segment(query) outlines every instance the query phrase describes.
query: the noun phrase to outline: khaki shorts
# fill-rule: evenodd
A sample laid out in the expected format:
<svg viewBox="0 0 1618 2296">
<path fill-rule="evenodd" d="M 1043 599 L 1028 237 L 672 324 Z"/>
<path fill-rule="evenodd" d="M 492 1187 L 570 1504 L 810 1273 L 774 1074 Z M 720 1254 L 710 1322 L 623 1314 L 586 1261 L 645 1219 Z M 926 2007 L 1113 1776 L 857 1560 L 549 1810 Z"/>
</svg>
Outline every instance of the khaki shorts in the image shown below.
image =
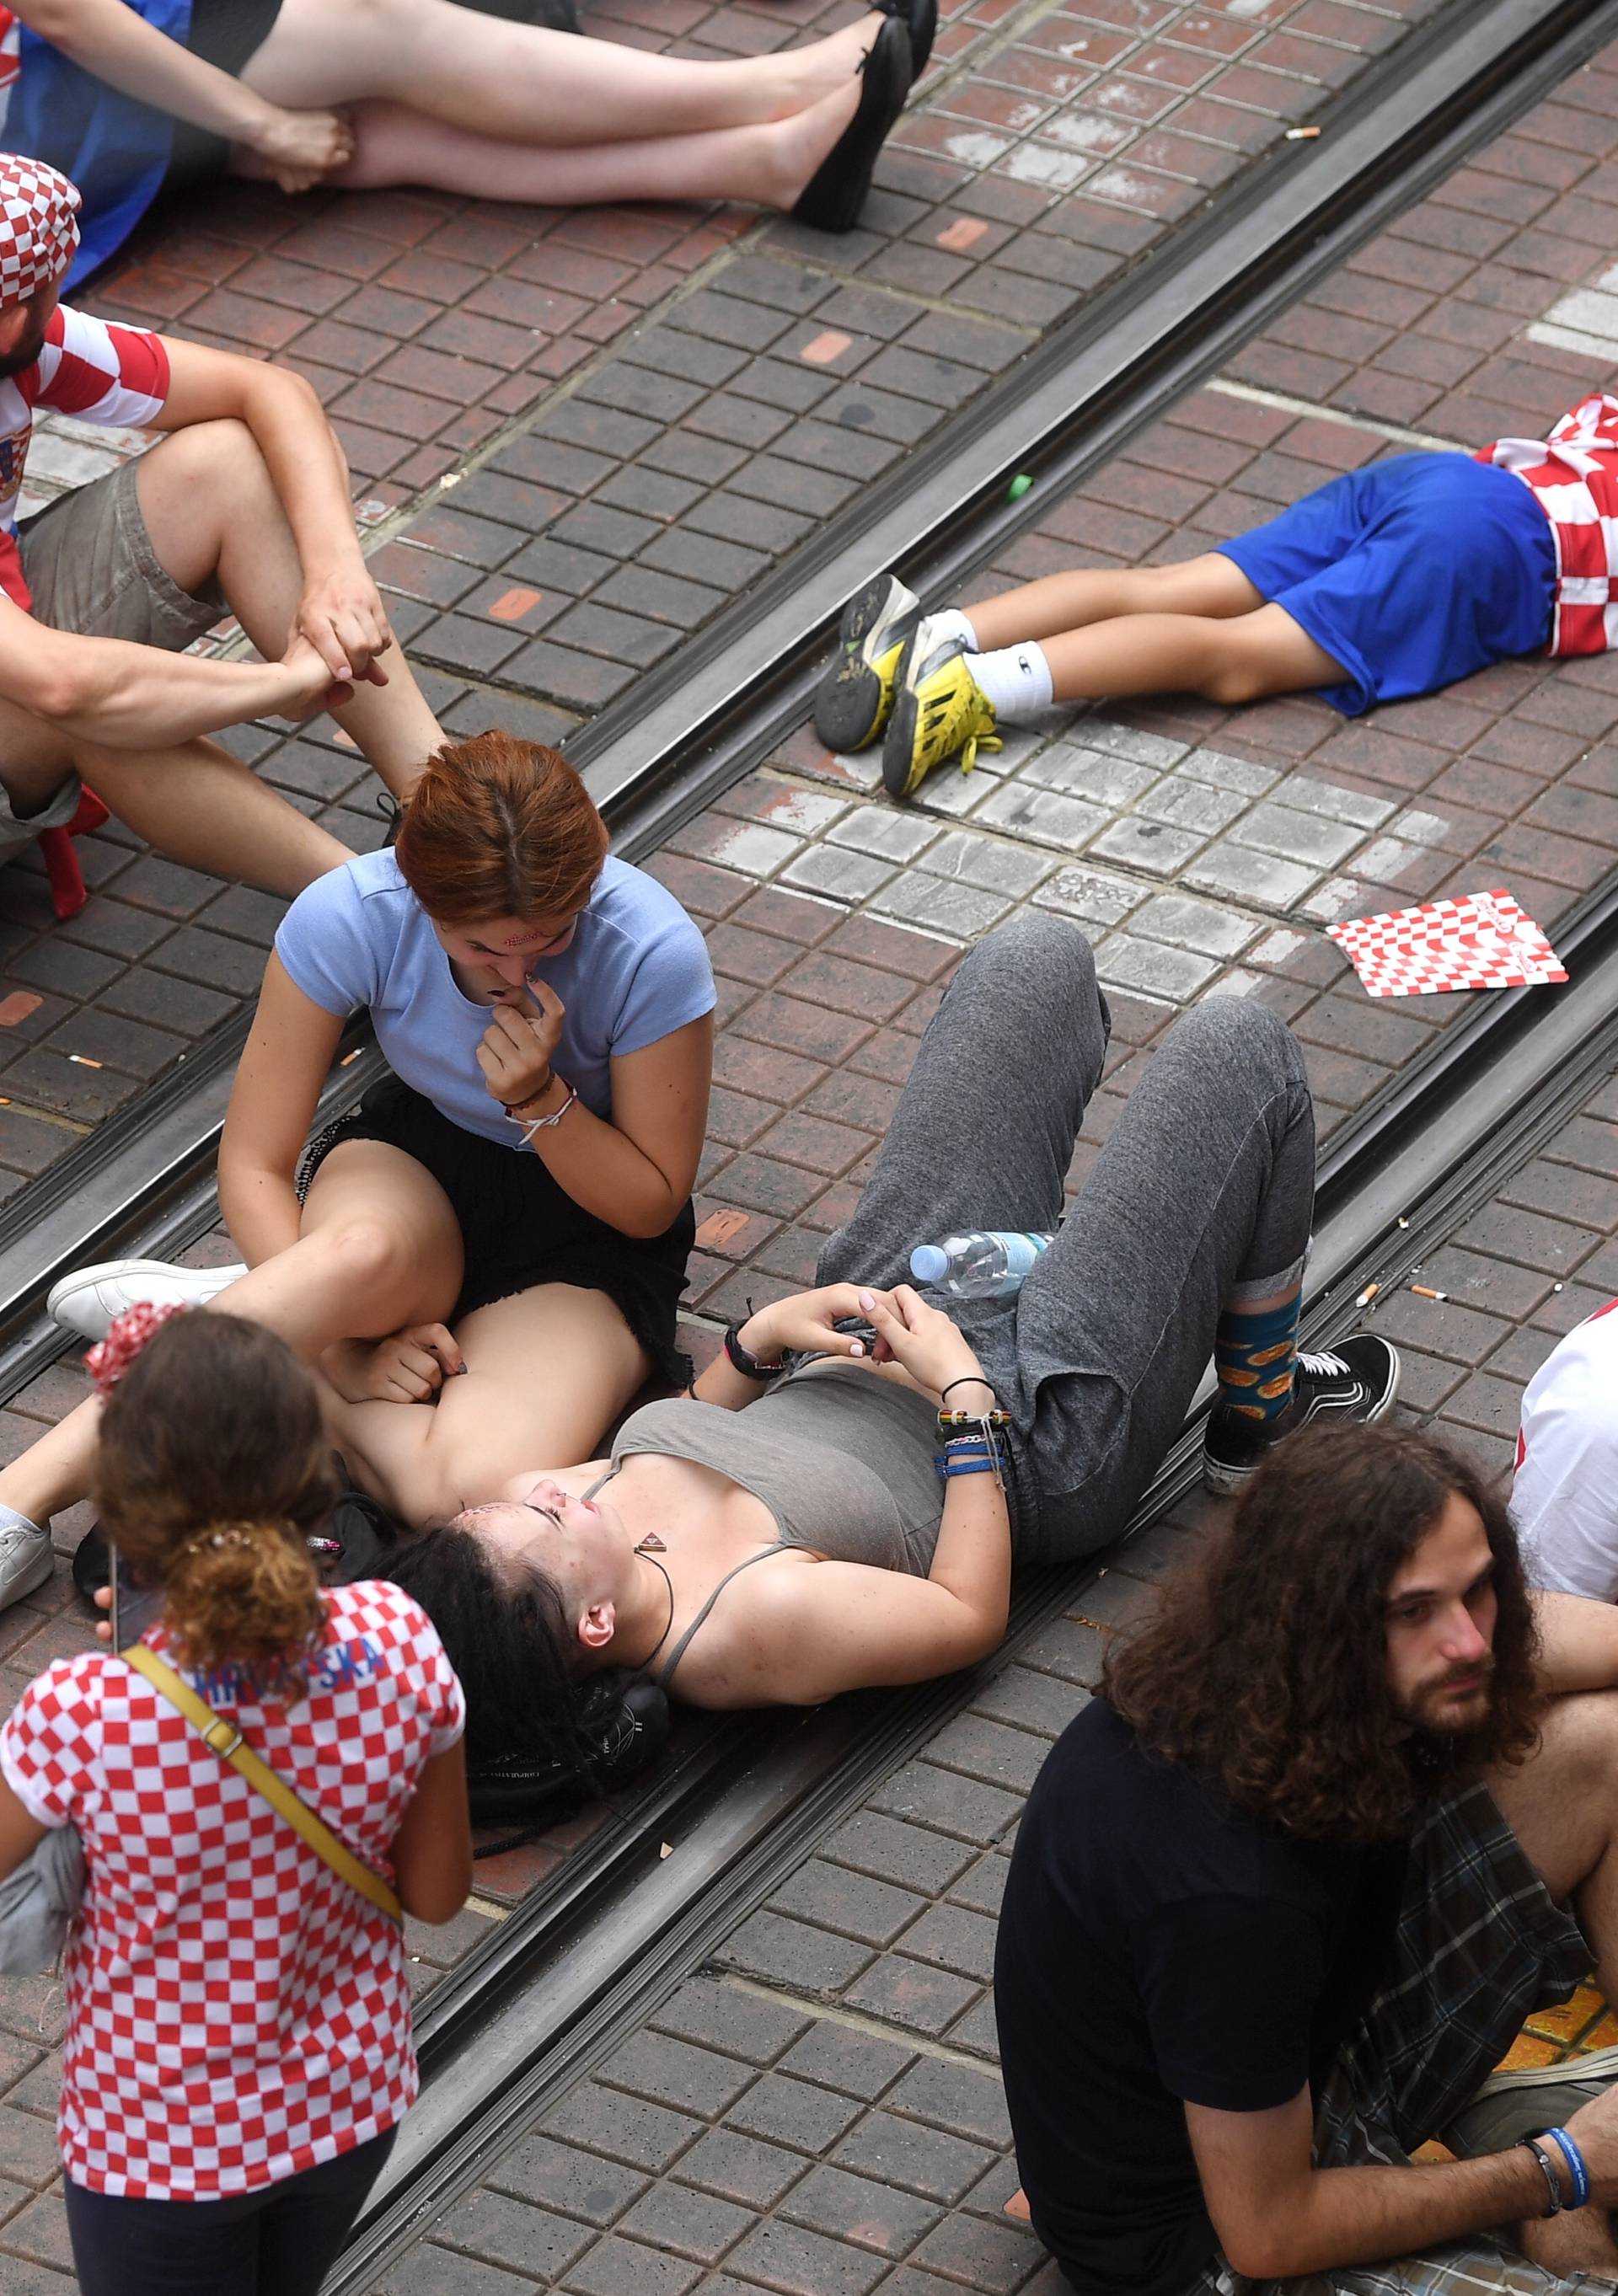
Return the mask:
<svg viewBox="0 0 1618 2296">
<path fill-rule="evenodd" d="M 141 511 L 136 485 L 137 464 L 134 462 L 60 498 L 20 525 L 18 545 L 37 619 L 64 633 L 123 640 L 171 652 L 182 651 L 221 619 L 228 609 L 216 584 L 195 596 L 177 586 L 157 558 Z M 32 841 L 41 830 L 70 823 L 82 793 L 78 777 L 71 773 L 44 808 L 19 821 L 0 785 L 0 855 Z"/>
</svg>

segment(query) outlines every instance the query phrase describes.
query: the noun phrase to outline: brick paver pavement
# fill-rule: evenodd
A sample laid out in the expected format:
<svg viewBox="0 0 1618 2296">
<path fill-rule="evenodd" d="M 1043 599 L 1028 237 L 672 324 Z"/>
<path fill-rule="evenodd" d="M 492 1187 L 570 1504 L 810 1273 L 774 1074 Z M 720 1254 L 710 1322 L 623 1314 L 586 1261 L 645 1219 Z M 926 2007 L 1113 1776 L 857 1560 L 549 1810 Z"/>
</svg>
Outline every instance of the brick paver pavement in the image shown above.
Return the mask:
<svg viewBox="0 0 1618 2296">
<path fill-rule="evenodd" d="M 1057 2296 L 1065 2285 L 1030 2234 L 1002 2213 L 1016 2179 L 998 2081 L 990 1992 L 995 1921 L 1009 1840 L 1047 1746 L 1095 1688 L 1107 1635 L 1142 1610 L 1153 1578 L 1188 1553 L 1219 1509 L 1200 1496 L 1132 1545 L 906 1767 L 887 1780 L 735 1931 L 711 1964 L 513 2148 L 378 2284 L 377 2296 L 513 2296 L 538 2282 L 580 2293 L 650 2288 L 728 2296 L 756 2287 L 809 2296 L 944 2296 L 948 2289 Z M 1447 1303 L 1401 1292 L 1376 1304 L 1376 1321 L 1406 1352 L 1400 1413 L 1505 1474 L 1523 1384 L 1561 1334 L 1618 1286 L 1618 1085 L 1608 1079 L 1548 1149 L 1511 1177 L 1421 1270 Z M 1534 2017 L 1507 2062 L 1539 2065 L 1618 2038 L 1614 2018 L 1589 1986 L 1564 2008 Z M 1525 1213 L 1544 1231 L 1531 1252 L 1521 1244 Z"/>
<path fill-rule="evenodd" d="M 774 771 L 688 832 L 679 882 L 703 914 L 727 921 L 746 884 L 813 891 L 865 922 L 899 922 L 963 941 L 1024 897 L 1076 915 L 1101 939 L 1107 980 L 1168 1007 L 1213 988 L 1262 995 L 1305 1035 L 1327 1128 L 1426 1042 L 1456 999 L 1368 1006 L 1319 930 L 1329 918 L 1463 883 L 1505 882 L 1548 924 L 1614 864 L 1618 821 L 1606 788 L 1615 671 L 1601 660 L 1506 665 L 1450 693 L 1348 725 L 1307 698 L 1230 713 L 1186 702 L 1080 718 L 960 776 L 936 775 L 916 808 L 872 802 L 873 761 L 828 763 L 805 733 L 785 745 Z M 903 296 L 889 279 L 854 286 L 772 224 L 741 243 L 649 333 L 620 342 L 622 368 L 659 384 L 671 346 L 720 340 L 752 362 L 749 399 L 729 377 L 621 467 L 629 431 L 652 419 L 586 394 L 604 367 L 577 373 L 519 439 L 384 542 L 376 563 L 417 644 L 430 627 L 504 632 L 499 656 L 443 648 L 429 688 L 448 725 L 465 732 L 498 719 L 554 737 L 637 660 L 638 637 L 587 656 L 605 682 L 561 709 L 537 665 L 577 599 L 618 636 L 628 602 L 698 575 L 695 554 L 742 551 L 713 597 L 757 575 L 747 521 L 788 515 L 776 480 L 739 493 L 737 452 L 702 430 L 717 402 L 795 414 L 779 439 L 822 474 L 829 450 L 880 431 L 895 454 L 911 439 L 862 414 L 895 359 L 922 357 L 910 327 L 857 327 L 849 297 Z M 1617 130 L 1607 55 L 1317 291 L 1302 322 L 1375 364 L 1345 383 L 1272 334 L 1031 529 L 985 579 L 995 585 L 1062 565 L 1183 554 L 1258 520 L 1318 480 L 1399 447 L 1372 381 L 1454 335 L 1486 366 L 1457 444 L 1531 414 L 1482 397 L 1488 373 L 1529 372 L 1540 422 L 1607 374 L 1618 348 L 1592 355 L 1590 334 L 1525 316 L 1566 303 L 1588 330 L 1602 311 L 1599 266 Z M 57 928 L 32 864 L 9 868 L 0 885 L 0 1189 L 15 1192 L 252 994 L 279 904 L 142 854 L 118 831 L 81 842 L 95 896 L 80 917 Z M 258 726 L 232 738 L 243 756 L 358 848 L 382 835 L 374 783 L 328 726 L 287 739 Z M 791 395 L 854 358 L 827 345 L 846 332 L 860 364 L 834 402 Z M 550 220 L 543 249 L 608 227 L 596 216 Z M 1131 86 L 1131 47 L 1085 95 Z M 733 966 L 782 954 L 724 935 Z M 292 225 L 281 203 L 242 191 L 248 208 Z M 1047 221 L 1094 194 L 1088 184 L 1040 212 Z M 828 780 L 846 811 L 834 816 L 814 784 Z M 728 875 L 712 882 L 695 865 L 719 857 Z"/>
<path fill-rule="evenodd" d="M 1096 939 L 1117 1020 L 1108 1078 L 1074 1162 L 1080 1177 L 1154 1037 L 1178 1007 L 1204 993 L 1256 994 L 1285 1012 L 1305 1041 L 1326 1129 L 1364 1103 L 1466 1000 L 1367 1001 L 1320 929 L 1334 917 L 1468 884 L 1506 882 L 1548 925 L 1613 869 L 1618 841 L 1607 791 L 1618 673 L 1604 662 L 1508 665 L 1449 694 L 1350 726 L 1308 699 L 1231 713 L 1186 703 L 1080 716 L 1015 738 L 969 779 L 940 774 L 908 808 L 874 795 L 870 761 L 828 760 L 803 736 L 682 832 L 653 865 L 705 924 L 720 985 L 720 1037 L 687 1330 L 700 1353 L 746 1295 L 796 1287 L 854 1197 L 958 947 L 1030 904 L 1074 916 Z M 620 2284 L 708 2290 L 1012 2288 L 1039 2271 L 1038 2251 L 996 2213 L 1008 2182 L 982 1988 L 1000 1849 L 1039 1751 L 1092 1680 L 1100 1635 L 1203 1518 L 1194 1506 L 1138 1546 L 737 1934 L 725 1962 L 578 2098 L 565 2128 L 535 2136 L 389 2286 L 499 2291 L 554 2276 L 583 2295 Z M 1278 329 L 1025 535 L 986 579 L 993 586 L 1068 564 L 1184 554 L 1420 433 L 1457 444 L 1545 422 L 1618 361 L 1598 332 L 1618 109 L 1606 59 L 1348 266 L 1303 307 L 1341 373 L 1285 365 L 1312 350 Z M 0 1180 L 18 1188 L 252 992 L 278 905 L 154 860 L 114 834 L 82 842 L 96 898 L 68 928 L 46 927 L 37 873 L 19 865 L 0 881 Z M 725 543 L 748 495 L 728 457 L 661 472 L 685 489 L 650 487 L 669 439 L 716 444 L 689 408 L 637 445 L 612 425 L 653 419 L 581 391 L 543 404 L 603 427 L 591 445 L 535 422 L 525 435 L 550 477 L 488 470 L 388 534 L 380 563 L 410 627 L 512 627 L 534 608 L 505 595 L 553 585 L 546 639 L 578 598 L 530 551 L 596 553 L 589 598 L 633 575 L 700 580 L 673 555 Z M 1613 1250 L 1613 1115 L 1604 1100 L 1428 1265 L 1448 1304 L 1395 1295 L 1376 1312 L 1408 1350 L 1410 1403 L 1498 1465 L 1535 1354 L 1598 1292 Z M 659 346 L 728 340 L 753 363 L 752 395 L 708 376 L 707 396 L 763 406 L 784 375 L 838 367 L 822 336 L 864 333 L 848 297 L 900 296 L 939 195 L 835 275 L 779 225 L 734 243 L 723 217 L 646 355 L 616 326 L 554 375 L 669 372 Z M 1137 43 L 1059 112 L 993 122 L 949 212 L 983 281 L 1032 278 L 1031 243 L 1059 243 L 1072 191 L 1013 218 L 1063 119 L 1124 116 L 1163 69 Z M 0 2106 L 15 2214 L 0 2234 L 3 2296 L 64 2288 L 60 2208 L 45 2193 L 58 2003 L 43 1985 L 0 1988 Z M 477 257 L 441 234 L 532 220 L 410 196 L 341 222 L 478 273 L 432 295 L 416 333 L 522 275 L 522 253 Z M 340 742 L 254 727 L 236 745 L 358 845 L 381 836 L 371 783 Z M 510 668 L 538 639 L 434 673 L 434 701 L 458 730 L 503 717 L 544 734 L 570 722 L 545 669 L 518 695 Z M 480 1871 L 481 1902 L 446 1935 L 412 1937 L 424 1985 L 567 1852 L 589 1819 Z M 83 1635 L 61 1573 L 51 1589 L 0 1618 L 0 1666 L 11 1690 Z M 754 455 L 823 468 L 828 408 L 842 441 L 855 385 L 839 386 Z M 64 1364 L 0 1412 L 0 1456 L 11 1453 L 80 1391 Z M 1023 13 L 997 59 L 1093 39 L 1101 22 Z M 1471 355 L 1421 406 L 1380 394 L 1453 339 Z M 230 287 L 206 279 L 182 319 L 232 293 L 274 299 L 251 236 Z M 539 258 L 602 253 L 590 235 L 626 218 L 550 221 Z M 860 375 L 883 346 L 916 357 L 916 311 L 860 346 Z M 991 81 L 937 80 L 918 130 Z M 1285 20 L 1328 38 L 1336 7 L 1314 0 Z M 1156 9 L 1154 55 L 1199 19 Z M 416 293 L 378 263 L 342 308 L 373 290 Z M 1201 118 L 1209 82 L 1175 101 L 1178 134 Z M 411 480 L 391 472 L 371 496 L 384 516 Z M 1130 204 L 1089 180 L 1081 197 L 1128 217 Z M 757 2002 L 750 1984 L 786 1984 L 801 2005 Z M 64 1552 L 84 1525 L 83 1510 L 56 1526 Z M 275 259 L 322 268 L 311 244 Z M 1208 36 L 1257 18 L 1228 8 Z M 740 558 L 716 592 L 760 570 Z"/>
</svg>

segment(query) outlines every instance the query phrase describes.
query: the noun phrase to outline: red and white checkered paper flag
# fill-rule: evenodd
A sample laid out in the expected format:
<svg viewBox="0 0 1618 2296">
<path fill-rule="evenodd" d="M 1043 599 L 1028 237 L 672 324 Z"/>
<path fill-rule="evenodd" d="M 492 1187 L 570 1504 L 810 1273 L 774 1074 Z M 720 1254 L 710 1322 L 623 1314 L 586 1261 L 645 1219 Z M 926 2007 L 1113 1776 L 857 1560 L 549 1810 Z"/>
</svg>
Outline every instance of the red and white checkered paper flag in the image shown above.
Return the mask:
<svg viewBox="0 0 1618 2296">
<path fill-rule="evenodd" d="M 1458 897 L 1330 926 L 1327 931 L 1350 956 L 1367 992 L 1373 996 L 1405 996 L 1463 989 L 1510 988 L 1565 981 L 1568 974 L 1540 927 L 1523 912 L 1507 890 L 1499 890 Z"/>
</svg>

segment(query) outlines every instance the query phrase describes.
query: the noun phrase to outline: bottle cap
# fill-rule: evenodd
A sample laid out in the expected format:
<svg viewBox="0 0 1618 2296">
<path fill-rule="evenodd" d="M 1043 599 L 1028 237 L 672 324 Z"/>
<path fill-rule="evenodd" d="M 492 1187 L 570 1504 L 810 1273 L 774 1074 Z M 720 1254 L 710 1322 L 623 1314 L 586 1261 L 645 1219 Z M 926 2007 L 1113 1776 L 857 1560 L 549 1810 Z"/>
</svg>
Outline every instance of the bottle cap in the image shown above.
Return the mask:
<svg viewBox="0 0 1618 2296">
<path fill-rule="evenodd" d="M 919 1283 L 938 1283 L 948 1275 L 949 1265 L 949 1254 L 938 1244 L 923 1244 L 915 1248 L 910 1256 L 910 1272 Z"/>
</svg>

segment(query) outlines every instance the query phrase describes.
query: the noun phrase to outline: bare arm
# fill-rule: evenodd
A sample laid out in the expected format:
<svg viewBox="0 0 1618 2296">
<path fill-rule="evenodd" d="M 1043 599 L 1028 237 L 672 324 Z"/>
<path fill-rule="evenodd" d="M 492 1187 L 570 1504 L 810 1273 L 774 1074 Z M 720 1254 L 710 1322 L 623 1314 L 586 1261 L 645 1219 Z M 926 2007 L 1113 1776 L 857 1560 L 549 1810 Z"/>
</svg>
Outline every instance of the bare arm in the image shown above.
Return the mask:
<svg viewBox="0 0 1618 2296">
<path fill-rule="evenodd" d="M 34 1819 L 4 1777 L 0 1775 L 0 1880 L 5 1879 L 31 1854 L 48 1829 Z"/>
<path fill-rule="evenodd" d="M 735 1676 L 705 1686 L 705 1704 L 815 1703 L 848 1688 L 908 1684 L 955 1670 L 988 1656 L 1004 1636 L 1008 1611 L 1012 1555 L 1008 1506 L 995 1474 L 979 1472 L 946 1479 L 939 1536 L 927 1578 L 832 1561 L 798 1569 L 752 1572 L 740 1585 L 733 1619 Z M 852 1311 L 867 1318 L 876 1334 L 875 1351 L 901 1365 L 919 1386 L 935 1394 L 946 1382 L 982 1377 L 973 1351 L 948 1316 L 923 1301 L 909 1286 L 899 1286 L 891 1295 L 854 1289 Z M 809 1301 L 819 1318 L 843 1310 L 838 1286 L 760 1311 L 760 1340 L 785 1344 Z M 986 1382 L 975 1390 L 976 1404 L 987 1409 L 993 1399 Z"/>
<path fill-rule="evenodd" d="M 334 693 L 331 674 L 315 649 L 299 641 L 283 661 L 273 663 L 222 662 L 118 640 L 80 636 L 57 631 L 0 595 L 0 694 L 64 733 L 112 749 L 141 750 L 168 746 L 264 715 L 305 718 Z"/>
<path fill-rule="evenodd" d="M 612 1121 L 604 1120 L 577 1102 L 557 1125 L 534 1132 L 531 1147 L 574 1202 L 628 1236 L 653 1238 L 669 1227 L 691 1193 L 701 1153 L 711 1076 L 713 1029 L 710 1014 L 691 1022 L 641 1050 L 612 1059 Z M 549 1053 L 560 1033 L 563 1008 L 544 982 L 530 983 L 539 1021 L 509 1006 L 496 1007 L 478 1058 L 490 1092 L 504 1103 L 523 1102 L 524 1115 L 548 1114 L 565 1102 L 566 1080 L 549 1077 Z M 547 1081 L 535 1093 L 528 1069 L 536 1062 Z"/>
<path fill-rule="evenodd" d="M 425 1763 L 414 1795 L 390 1847 L 396 1891 L 407 1913 L 431 1924 L 448 1922 L 461 1909 L 472 1885 L 472 1864 L 464 1742 L 459 1741 Z"/>
<path fill-rule="evenodd" d="M 295 1185 L 297 1167 L 315 1110 L 345 1024 L 297 988 L 274 951 L 268 961 L 254 1024 L 236 1072 L 221 1141 L 218 1193 L 228 1229 L 249 1264 L 255 1266 L 291 1246 L 300 1237 L 300 1216 Z"/>
<path fill-rule="evenodd" d="M 298 635 L 316 648 L 337 682 L 368 675 L 373 659 L 393 643 L 382 602 L 365 562 L 356 533 L 349 469 L 340 444 L 312 386 L 291 369 L 165 337 L 170 371 L 169 388 L 155 427 L 171 432 L 206 421 L 234 418 L 248 429 L 259 449 L 296 544 L 305 586 L 287 643 Z M 121 0 L 112 0 L 121 14 L 130 13 Z"/>
<path fill-rule="evenodd" d="M 12 12 L 44 40 L 103 82 L 171 116 L 258 152 L 291 190 L 315 179 L 351 155 L 352 135 L 333 113 L 288 113 L 149 24 L 121 0 L 21 0 Z"/>
<path fill-rule="evenodd" d="M 1564 1695 L 1581 1691 L 1603 1690 L 1618 1686 L 1618 1606 L 1579 1596 L 1548 1591 L 1534 1591 L 1532 1596 L 1541 1641 L 1537 1671 L 1541 1686 L 1549 1695 Z"/>
<path fill-rule="evenodd" d="M 1224 2255 L 1236 2271 L 1259 2280 L 1285 2278 L 1420 2252 L 1460 2235 L 1544 2216 L 1548 2199 L 1542 2174 L 1532 2155 L 1521 2146 L 1450 2165 L 1315 2169 L 1311 2163 L 1312 2113 L 1307 2087 L 1288 2103 L 1268 2112 L 1234 2112 L 1187 2104 L 1187 2123 L 1207 2208 Z"/>
</svg>

